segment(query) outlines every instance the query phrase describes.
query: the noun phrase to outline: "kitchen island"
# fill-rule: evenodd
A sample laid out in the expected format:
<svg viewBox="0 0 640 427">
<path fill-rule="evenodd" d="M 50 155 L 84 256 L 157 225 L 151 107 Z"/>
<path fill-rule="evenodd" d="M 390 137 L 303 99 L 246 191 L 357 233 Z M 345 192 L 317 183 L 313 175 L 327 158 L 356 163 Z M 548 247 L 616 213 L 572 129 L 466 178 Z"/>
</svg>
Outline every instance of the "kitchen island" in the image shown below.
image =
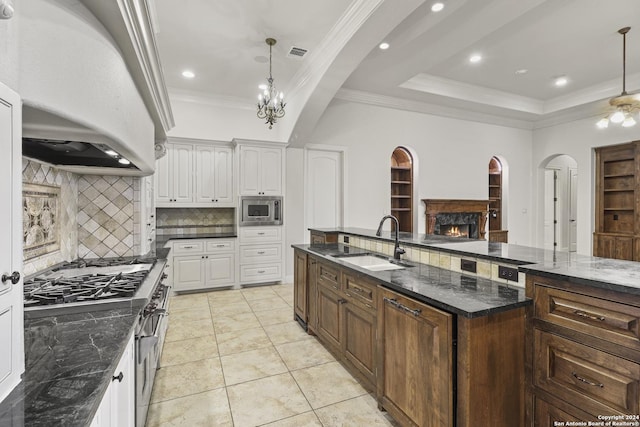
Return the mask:
<svg viewBox="0 0 640 427">
<path fill-rule="evenodd" d="M 400 246 L 407 251 L 400 262 L 405 267 L 380 272 L 349 262 L 349 257 L 366 254 L 388 256 L 393 255 L 393 235 L 360 228 L 312 229 L 316 233 L 336 233 L 338 244 L 295 245 L 295 315 L 334 354 L 341 355 L 344 365 L 365 384 L 375 384 L 380 407 L 389 411 L 402 425 L 533 425 L 550 426 L 557 422 L 598 420 L 598 415 L 638 417 L 640 410 L 640 267 L 638 263 L 577 255 L 501 243 L 399 233 Z M 423 381 L 422 387 L 412 389 L 402 385 L 414 381 L 414 377 Z M 413 364 L 404 377 L 398 367 L 410 360 Z M 419 361 L 425 358 L 438 369 L 427 370 Z M 412 338 L 402 334 L 403 329 L 416 331 Z M 368 307 L 361 305 L 363 293 L 369 297 Z M 368 353 L 362 350 L 369 341 L 375 341 Z M 473 341 L 474 334 L 485 335 L 485 339 Z M 362 369 L 373 360 L 374 370 Z M 499 322 L 487 321 L 494 316 L 502 316 Z M 418 352 L 421 356 L 413 361 L 410 355 Z M 419 406 L 421 401 L 428 402 L 422 412 Z M 439 383 L 437 389 L 424 386 Z M 334 307 L 330 303 L 332 286 Z M 450 392 L 451 400 L 442 399 Z"/>
</svg>

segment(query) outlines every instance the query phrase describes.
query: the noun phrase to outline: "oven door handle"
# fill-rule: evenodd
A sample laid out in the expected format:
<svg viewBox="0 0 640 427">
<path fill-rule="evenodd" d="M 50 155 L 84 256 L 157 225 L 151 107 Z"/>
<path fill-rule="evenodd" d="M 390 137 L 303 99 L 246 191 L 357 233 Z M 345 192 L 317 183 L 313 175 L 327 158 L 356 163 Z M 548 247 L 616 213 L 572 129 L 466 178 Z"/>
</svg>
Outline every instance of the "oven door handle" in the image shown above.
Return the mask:
<svg viewBox="0 0 640 427">
<path fill-rule="evenodd" d="M 162 321 L 160 320 L 157 324 L 155 330 L 152 335 L 142 336 L 137 337 L 138 343 L 138 363 L 142 363 L 145 359 L 153 347 L 158 343 L 159 339 L 159 335 L 161 328 Z M 156 309 L 153 314 L 145 318 L 145 323 L 152 317 L 156 316 L 160 318 L 168 316 L 170 314 L 164 309 Z"/>
</svg>

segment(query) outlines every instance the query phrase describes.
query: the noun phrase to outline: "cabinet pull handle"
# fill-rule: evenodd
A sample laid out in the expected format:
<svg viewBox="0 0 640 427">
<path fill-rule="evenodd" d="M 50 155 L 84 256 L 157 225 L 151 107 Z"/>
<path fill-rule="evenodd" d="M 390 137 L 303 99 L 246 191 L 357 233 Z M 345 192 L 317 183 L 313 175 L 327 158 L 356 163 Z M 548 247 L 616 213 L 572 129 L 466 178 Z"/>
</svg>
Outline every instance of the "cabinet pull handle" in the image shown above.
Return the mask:
<svg viewBox="0 0 640 427">
<path fill-rule="evenodd" d="M 579 375 L 575 372 L 572 372 L 572 376 L 574 377 L 578 380 L 582 382 L 592 386 L 596 386 L 602 388 L 604 388 L 604 385 L 602 383 L 598 383 L 590 380 Z"/>
<path fill-rule="evenodd" d="M 259 270 L 257 271 L 260 275 L 261 274 L 265 273 L 265 270 Z"/>
<path fill-rule="evenodd" d="M 259 232 L 256 234 L 260 235 L 264 235 L 266 233 L 264 232 Z"/>
<path fill-rule="evenodd" d="M 332 286 L 332 287 L 337 290 L 339 288 L 335 285 Z"/>
<path fill-rule="evenodd" d="M 346 292 L 345 291 L 346 296 L 351 297 L 352 297 L 352 295 Z"/>
<path fill-rule="evenodd" d="M 373 306 L 367 303 L 365 303 L 365 307 L 366 306 L 369 308 L 373 308 Z"/>
<path fill-rule="evenodd" d="M 353 291 L 360 293 L 364 292 L 362 290 L 362 289 L 359 288 L 355 286 L 352 287 Z"/>
<path fill-rule="evenodd" d="M 120 372 L 118 376 L 112 376 L 112 382 L 116 380 L 118 380 L 118 382 L 122 382 L 123 378 L 124 378 L 123 373 L 124 372 Z"/>
<path fill-rule="evenodd" d="M 1 281 L 3 283 L 8 282 L 6 281 L 11 281 L 12 284 L 16 284 L 19 282 L 20 278 L 21 277 L 19 272 L 18 271 L 14 271 L 11 275 L 6 274 L 2 274 Z"/>
<path fill-rule="evenodd" d="M 340 298 L 340 299 L 337 300 L 338 304 L 343 304 L 347 302 L 345 299 Z"/>
<path fill-rule="evenodd" d="M 261 254 L 259 255 L 265 254 L 265 251 L 258 251 L 257 254 Z"/>
<path fill-rule="evenodd" d="M 221 248 L 224 247 L 226 246 L 223 244 L 218 244 L 215 246 Z"/>
<path fill-rule="evenodd" d="M 195 248 L 195 246 L 189 245 L 185 246 L 182 246 L 183 249 L 190 249 Z"/>
<path fill-rule="evenodd" d="M 607 319 L 603 316 L 600 316 L 594 315 L 584 311 L 578 310 L 574 310 L 574 314 L 575 314 L 581 317 L 593 320 L 601 321 L 605 321 Z"/>
<path fill-rule="evenodd" d="M 400 303 L 395 299 L 384 297 L 383 300 L 387 303 L 401 310 L 411 314 L 416 317 L 420 315 L 421 313 L 421 309 L 412 309 Z"/>
</svg>

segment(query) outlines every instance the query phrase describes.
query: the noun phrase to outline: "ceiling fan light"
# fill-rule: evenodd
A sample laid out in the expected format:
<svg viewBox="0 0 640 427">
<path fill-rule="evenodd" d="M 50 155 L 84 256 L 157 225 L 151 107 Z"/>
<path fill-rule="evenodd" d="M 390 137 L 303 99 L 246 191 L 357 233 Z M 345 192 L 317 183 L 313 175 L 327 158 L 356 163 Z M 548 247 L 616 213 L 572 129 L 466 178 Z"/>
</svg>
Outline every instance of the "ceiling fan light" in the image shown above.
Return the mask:
<svg viewBox="0 0 640 427">
<path fill-rule="evenodd" d="M 631 127 L 635 125 L 636 123 L 635 119 L 633 119 L 633 117 L 629 115 L 629 116 L 626 117 L 622 123 L 622 126 L 625 127 Z"/>
<path fill-rule="evenodd" d="M 601 119 L 596 123 L 597 128 L 602 129 L 608 128 L 609 120 L 605 117 Z"/>
<path fill-rule="evenodd" d="M 622 123 L 625 119 L 625 115 L 622 111 L 618 110 L 610 116 L 609 120 L 613 123 L 617 123 L 615 124 Z"/>
</svg>

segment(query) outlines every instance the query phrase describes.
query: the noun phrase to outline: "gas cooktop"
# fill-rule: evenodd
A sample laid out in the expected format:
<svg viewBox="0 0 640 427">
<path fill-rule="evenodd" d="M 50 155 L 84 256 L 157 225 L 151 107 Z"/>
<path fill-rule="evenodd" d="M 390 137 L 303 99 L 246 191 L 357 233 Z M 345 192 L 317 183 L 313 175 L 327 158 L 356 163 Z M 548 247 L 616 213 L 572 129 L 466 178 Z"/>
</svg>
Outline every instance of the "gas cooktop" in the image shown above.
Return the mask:
<svg viewBox="0 0 640 427">
<path fill-rule="evenodd" d="M 152 258 L 140 258 L 128 257 L 126 258 L 80 259 L 72 262 L 68 262 L 35 275 L 24 282 L 24 303 L 26 307 L 48 306 L 69 303 L 95 302 L 105 300 L 120 298 L 132 298 L 140 287 L 153 267 L 156 260 Z"/>
</svg>

